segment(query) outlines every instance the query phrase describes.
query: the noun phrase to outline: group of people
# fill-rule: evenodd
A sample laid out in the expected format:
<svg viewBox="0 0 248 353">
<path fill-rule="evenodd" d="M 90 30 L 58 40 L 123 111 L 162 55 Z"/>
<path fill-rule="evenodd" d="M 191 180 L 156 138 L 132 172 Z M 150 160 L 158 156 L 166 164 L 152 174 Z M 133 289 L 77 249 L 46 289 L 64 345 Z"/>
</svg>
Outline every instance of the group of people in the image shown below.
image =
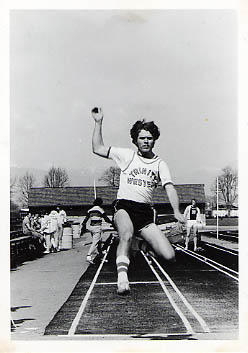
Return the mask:
<svg viewBox="0 0 248 353">
<path fill-rule="evenodd" d="M 61 245 L 63 233 L 63 226 L 67 219 L 66 212 L 58 206 L 56 210 L 52 210 L 48 215 L 48 213 L 41 215 L 28 213 L 28 215 L 24 217 L 22 224 L 23 232 L 24 235 L 30 235 L 43 244 L 45 249 L 44 252 L 46 254 L 52 252 L 59 252 Z"/>
<path fill-rule="evenodd" d="M 153 149 L 156 141 L 160 135 L 159 127 L 152 121 L 138 120 L 132 127 L 130 131 L 131 139 L 137 150 L 126 148 L 114 147 L 110 145 L 105 145 L 102 134 L 103 113 L 101 108 L 95 107 L 91 111 L 95 124 L 92 139 L 92 147 L 93 153 L 105 158 L 113 160 L 121 170 L 119 187 L 116 200 L 114 206 L 114 211 L 113 221 L 119 236 L 119 242 L 116 255 L 117 279 L 117 293 L 120 295 L 125 295 L 129 293 L 130 289 L 128 277 L 128 270 L 130 262 L 130 251 L 133 235 L 137 234 L 149 244 L 157 255 L 168 261 L 175 262 L 175 252 L 169 241 L 154 222 L 154 214 L 151 206 L 153 192 L 160 181 L 167 195 L 174 212 L 174 216 L 179 223 L 183 225 L 187 223 L 186 250 L 188 247 L 190 231 L 193 227 L 194 234 L 194 245 L 196 251 L 196 238 L 197 228 L 196 224 L 199 219 L 199 210 L 192 201 L 192 205 L 185 210 L 184 216 L 179 209 L 179 200 L 167 163 L 154 153 Z"/>
</svg>

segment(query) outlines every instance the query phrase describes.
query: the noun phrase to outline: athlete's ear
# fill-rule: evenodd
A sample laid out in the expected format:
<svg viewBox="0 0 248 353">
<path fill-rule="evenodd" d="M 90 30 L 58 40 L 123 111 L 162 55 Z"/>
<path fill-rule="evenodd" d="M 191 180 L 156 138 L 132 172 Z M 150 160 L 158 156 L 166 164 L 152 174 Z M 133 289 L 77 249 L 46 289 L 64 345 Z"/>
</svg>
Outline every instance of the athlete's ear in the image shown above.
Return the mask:
<svg viewBox="0 0 248 353">
<path fill-rule="evenodd" d="M 138 147 L 137 142 L 137 138 L 136 140 L 132 139 L 132 143 L 137 147 Z"/>
</svg>

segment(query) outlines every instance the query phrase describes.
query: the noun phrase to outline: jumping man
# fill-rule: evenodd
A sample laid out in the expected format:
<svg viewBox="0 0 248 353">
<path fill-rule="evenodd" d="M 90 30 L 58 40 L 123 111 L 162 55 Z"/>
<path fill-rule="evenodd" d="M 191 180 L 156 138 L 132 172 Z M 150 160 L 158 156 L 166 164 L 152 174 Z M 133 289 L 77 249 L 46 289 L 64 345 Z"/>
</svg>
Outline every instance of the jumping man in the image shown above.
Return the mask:
<svg viewBox="0 0 248 353">
<path fill-rule="evenodd" d="M 154 222 L 154 215 L 151 206 L 153 190 L 157 187 L 159 180 L 166 191 L 174 212 L 174 216 L 179 222 L 184 223 L 184 218 L 179 209 L 179 203 L 177 193 L 174 187 L 167 164 L 153 153 L 153 148 L 156 140 L 159 138 L 160 134 L 158 127 L 153 122 L 137 121 L 130 131 L 132 141 L 137 148 L 137 152 L 127 148 L 122 148 L 105 146 L 102 136 L 102 128 L 103 114 L 101 108 L 94 108 L 92 111 L 92 116 L 95 121 L 92 142 L 93 153 L 106 158 L 114 160 L 121 169 L 120 180 L 120 184 L 115 205 L 114 221 L 120 238 L 119 243 L 117 248 L 116 261 L 118 277 L 117 282 L 117 293 L 123 295 L 130 292 L 128 277 L 129 257 L 129 252 L 132 238 L 135 233 L 139 235 L 152 246 L 153 250 L 160 256 L 169 261 L 175 261 L 175 254 L 171 245 L 168 240 Z"/>
</svg>

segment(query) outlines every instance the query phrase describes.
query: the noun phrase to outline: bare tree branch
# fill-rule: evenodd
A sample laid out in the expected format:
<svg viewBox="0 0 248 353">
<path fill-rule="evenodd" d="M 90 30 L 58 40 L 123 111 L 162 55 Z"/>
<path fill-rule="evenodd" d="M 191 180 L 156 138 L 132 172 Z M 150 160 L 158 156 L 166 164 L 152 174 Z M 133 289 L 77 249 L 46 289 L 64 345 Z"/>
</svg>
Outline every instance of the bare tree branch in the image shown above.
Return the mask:
<svg viewBox="0 0 248 353">
<path fill-rule="evenodd" d="M 97 180 L 102 181 L 107 184 L 106 185 L 118 187 L 119 186 L 120 176 L 120 168 L 112 166 L 105 170 L 102 176 Z"/>
<path fill-rule="evenodd" d="M 36 181 L 35 178 L 32 173 L 26 172 L 23 176 L 19 178 L 18 182 L 19 196 L 18 200 L 20 203 L 21 207 L 28 207 L 28 195 L 30 188 L 34 187 Z"/>
<path fill-rule="evenodd" d="M 48 172 L 49 173 L 45 175 L 43 183 L 45 187 L 62 187 L 69 186 L 69 178 L 67 173 L 65 169 L 58 167 L 51 167 Z"/>
<path fill-rule="evenodd" d="M 237 201 L 238 197 L 238 176 L 237 171 L 234 170 L 230 167 L 228 166 L 222 169 L 222 173 L 218 177 L 218 181 L 219 195 L 220 201 L 224 202 L 229 213 L 230 215 L 230 211 L 235 201 Z M 217 191 L 216 182 L 212 185 L 211 191 L 212 191 L 214 195 L 214 199 L 216 200 L 216 193 Z"/>
</svg>

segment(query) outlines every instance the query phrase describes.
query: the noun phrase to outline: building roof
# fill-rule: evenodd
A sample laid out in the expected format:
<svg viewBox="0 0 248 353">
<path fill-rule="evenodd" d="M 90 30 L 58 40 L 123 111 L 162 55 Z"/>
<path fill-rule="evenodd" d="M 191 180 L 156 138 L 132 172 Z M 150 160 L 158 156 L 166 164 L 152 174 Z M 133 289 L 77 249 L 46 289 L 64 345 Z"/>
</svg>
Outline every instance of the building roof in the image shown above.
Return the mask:
<svg viewBox="0 0 248 353">
<path fill-rule="evenodd" d="M 36 207 L 55 206 L 59 204 L 62 206 L 83 206 L 92 204 L 94 200 L 94 187 L 63 187 L 51 188 L 47 187 L 35 188 L 31 188 L 29 192 L 29 196 L 28 207 Z M 204 184 L 182 184 L 180 185 L 175 185 L 179 198 L 179 203 L 190 203 L 192 198 L 196 199 L 198 203 L 205 203 L 205 199 Z M 97 186 L 96 189 L 97 197 L 102 197 L 104 205 L 111 204 L 116 198 L 118 188 L 110 186 Z M 153 203 L 169 203 L 169 201 L 166 193 L 162 187 L 158 187 L 155 191 L 153 199 Z"/>
</svg>

